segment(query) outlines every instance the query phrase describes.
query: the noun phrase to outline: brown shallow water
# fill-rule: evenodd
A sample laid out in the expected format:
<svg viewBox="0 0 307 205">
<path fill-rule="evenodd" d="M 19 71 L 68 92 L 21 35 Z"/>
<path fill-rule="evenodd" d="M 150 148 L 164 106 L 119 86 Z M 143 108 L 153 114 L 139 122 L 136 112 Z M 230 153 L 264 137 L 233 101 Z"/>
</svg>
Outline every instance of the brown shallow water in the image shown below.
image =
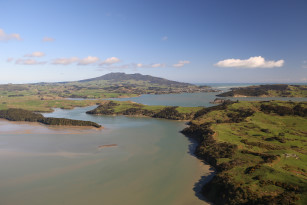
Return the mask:
<svg viewBox="0 0 307 205">
<path fill-rule="evenodd" d="M 202 176 L 210 174 L 209 166 L 203 164 L 189 153 L 193 144 L 179 132 L 185 127 L 184 122 L 180 122 L 147 118 L 113 117 L 89 116 L 84 113 L 88 108 L 79 108 L 72 110 L 57 110 L 48 116 L 96 121 L 106 127 L 102 130 L 60 127 L 56 128 L 33 123 L 12 123 L 4 120 L 0 120 L 0 161 L 1 165 L 0 174 L 0 205 L 18 204 L 33 205 L 44 204 L 48 205 L 59 204 L 176 204 L 207 204 L 196 196 L 197 183 Z M 117 144 L 114 146 L 107 146 L 102 149 L 98 146 Z"/>
</svg>

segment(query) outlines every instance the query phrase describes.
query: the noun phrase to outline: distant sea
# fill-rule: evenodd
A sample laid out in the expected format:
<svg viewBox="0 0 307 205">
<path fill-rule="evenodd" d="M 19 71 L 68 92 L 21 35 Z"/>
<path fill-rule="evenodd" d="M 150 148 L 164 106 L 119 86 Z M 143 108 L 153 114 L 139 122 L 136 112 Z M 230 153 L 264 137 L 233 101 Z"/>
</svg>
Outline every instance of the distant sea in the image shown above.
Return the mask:
<svg viewBox="0 0 307 205">
<path fill-rule="evenodd" d="M 195 85 L 204 85 L 211 86 L 212 88 L 220 90 L 220 92 L 195 93 L 166 94 L 159 95 L 145 94 L 138 97 L 124 98 L 110 98 L 110 100 L 126 101 L 129 100 L 139 103 L 147 105 L 155 105 L 178 106 L 192 107 L 203 106 L 208 107 L 216 105 L 209 103 L 214 101 L 217 97 L 216 95 L 220 94 L 220 93 L 229 91 L 232 87 L 244 87 L 254 85 L 260 85 L 265 83 L 199 83 Z M 262 101 L 266 100 L 299 101 L 307 101 L 307 98 L 301 98 L 279 97 L 256 97 L 234 98 L 229 97 L 225 99 L 244 101 Z M 297 82 L 292 84 L 298 84 Z"/>
</svg>

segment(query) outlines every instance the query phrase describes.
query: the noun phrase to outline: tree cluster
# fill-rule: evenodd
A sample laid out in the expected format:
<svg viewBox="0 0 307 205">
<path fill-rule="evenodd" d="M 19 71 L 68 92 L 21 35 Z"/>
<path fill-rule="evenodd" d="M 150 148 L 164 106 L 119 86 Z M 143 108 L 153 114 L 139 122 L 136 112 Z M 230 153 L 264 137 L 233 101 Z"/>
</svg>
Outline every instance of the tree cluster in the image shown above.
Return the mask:
<svg viewBox="0 0 307 205">
<path fill-rule="evenodd" d="M 263 112 L 269 114 L 269 113 L 273 113 L 277 114 L 281 116 L 290 115 L 295 115 L 303 117 L 307 117 L 307 108 L 304 108 L 299 104 L 293 107 L 294 108 L 284 106 L 276 105 L 265 104 L 261 104 L 260 109 Z"/>
<path fill-rule="evenodd" d="M 185 115 L 184 115 L 181 113 L 180 113 L 176 110 L 177 106 L 172 106 L 174 107 L 166 107 L 157 113 L 152 116 L 152 117 L 157 118 L 169 119 L 174 120 L 183 120 L 185 119 Z"/>
<path fill-rule="evenodd" d="M 120 114 L 127 115 L 139 115 L 148 116 L 150 117 L 154 115 L 156 113 L 154 112 L 146 109 L 136 108 L 129 108 L 125 110 Z"/>
<path fill-rule="evenodd" d="M 94 114 L 107 115 L 111 115 L 115 114 L 114 107 L 118 105 L 119 105 L 119 104 L 113 101 L 109 101 L 109 102 L 99 105 L 98 107 L 92 110 L 85 112 L 88 114 Z"/>
<path fill-rule="evenodd" d="M 229 120 L 230 123 L 238 123 L 243 121 L 248 117 L 252 116 L 254 113 L 254 111 L 250 109 L 245 109 L 247 110 L 241 109 L 239 110 L 234 110 L 231 112 L 227 113 L 227 115 L 230 119 Z"/>
</svg>

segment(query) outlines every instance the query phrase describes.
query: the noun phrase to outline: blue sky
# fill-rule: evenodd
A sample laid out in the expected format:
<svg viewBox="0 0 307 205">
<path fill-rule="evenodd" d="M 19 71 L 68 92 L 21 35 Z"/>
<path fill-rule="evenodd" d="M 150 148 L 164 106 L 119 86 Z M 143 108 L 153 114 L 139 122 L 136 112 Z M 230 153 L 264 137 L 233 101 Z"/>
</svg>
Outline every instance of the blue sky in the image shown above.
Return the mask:
<svg viewBox="0 0 307 205">
<path fill-rule="evenodd" d="M 78 80 L 99 76 L 111 72 L 142 73 L 180 81 L 200 83 L 225 82 L 251 82 L 276 83 L 307 82 L 307 1 L 303 0 L 223 0 L 118 0 L 106 1 L 102 0 L 66 1 L 20 1 L 0 1 L 0 83 L 52 82 Z"/>
</svg>

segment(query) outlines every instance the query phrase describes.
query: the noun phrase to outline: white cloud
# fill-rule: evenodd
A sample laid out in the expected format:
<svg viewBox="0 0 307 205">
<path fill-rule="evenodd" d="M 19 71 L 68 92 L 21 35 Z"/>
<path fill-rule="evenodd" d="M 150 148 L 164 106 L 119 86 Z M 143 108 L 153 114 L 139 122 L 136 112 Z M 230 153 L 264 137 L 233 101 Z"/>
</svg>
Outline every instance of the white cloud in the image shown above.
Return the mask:
<svg viewBox="0 0 307 205">
<path fill-rule="evenodd" d="M 33 59 L 19 59 L 14 63 L 18 64 L 27 65 L 39 65 L 47 63 L 45 62 L 40 62 Z"/>
<path fill-rule="evenodd" d="M 143 65 L 142 63 L 138 63 L 137 65 L 136 63 L 136 67 L 140 68 L 144 66 Z"/>
<path fill-rule="evenodd" d="M 307 67 L 307 61 L 305 60 L 304 59 L 302 66 L 302 68 L 306 69 Z"/>
<path fill-rule="evenodd" d="M 7 62 L 12 62 L 14 59 L 15 58 L 7 58 Z"/>
<path fill-rule="evenodd" d="M 156 64 L 152 64 L 151 66 L 152 68 L 163 67 L 165 66 L 165 64 L 157 63 Z"/>
<path fill-rule="evenodd" d="M 182 61 L 177 62 L 179 63 L 173 64 L 173 67 L 182 67 L 186 64 L 189 64 L 190 62 L 191 61 L 184 60 Z"/>
<path fill-rule="evenodd" d="M 16 40 L 22 40 L 19 34 L 14 33 L 12 34 L 6 34 L 3 29 L 0 29 L 0 41 Z"/>
<path fill-rule="evenodd" d="M 228 59 L 220 61 L 219 62 L 215 64 L 215 66 L 220 67 L 226 67 L 245 68 L 265 68 L 282 67 L 284 63 L 284 60 L 272 61 L 266 61 L 263 57 L 259 56 L 255 56 L 257 57 L 251 57 L 248 59 L 243 60 L 239 59 Z"/>
<path fill-rule="evenodd" d="M 165 67 L 166 65 L 162 63 L 147 64 L 139 63 L 128 63 L 130 64 L 114 65 L 110 65 L 104 66 L 104 64 L 101 64 L 101 68 L 106 69 L 104 68 L 109 69 L 130 69 L 147 68 L 152 68 Z"/>
<path fill-rule="evenodd" d="M 58 58 L 53 60 L 52 64 L 59 65 L 68 65 L 76 62 L 79 61 L 79 58 L 75 57 L 70 57 L 72 58 Z"/>
<path fill-rule="evenodd" d="M 26 54 L 25 57 L 40 57 L 45 56 L 45 53 L 37 51 L 38 52 L 34 52 L 30 54 Z"/>
<path fill-rule="evenodd" d="M 163 36 L 162 39 L 164 41 L 168 40 L 168 36 Z"/>
<path fill-rule="evenodd" d="M 84 58 L 79 61 L 78 65 L 86 65 L 94 63 L 100 60 L 99 59 L 98 57 L 89 56 L 85 58 Z"/>
<path fill-rule="evenodd" d="M 101 63 L 100 65 L 106 65 L 104 64 L 110 65 L 115 63 L 120 62 L 120 59 L 116 57 L 111 57 L 109 58 L 108 58 Z"/>
<path fill-rule="evenodd" d="M 136 68 L 152 68 L 165 67 L 166 65 L 162 63 L 145 64 L 140 63 L 131 63 L 131 65 L 130 63 L 131 67 Z"/>
<path fill-rule="evenodd" d="M 55 39 L 50 37 L 44 37 L 43 40 L 45 42 L 51 42 L 55 41 Z"/>
</svg>

